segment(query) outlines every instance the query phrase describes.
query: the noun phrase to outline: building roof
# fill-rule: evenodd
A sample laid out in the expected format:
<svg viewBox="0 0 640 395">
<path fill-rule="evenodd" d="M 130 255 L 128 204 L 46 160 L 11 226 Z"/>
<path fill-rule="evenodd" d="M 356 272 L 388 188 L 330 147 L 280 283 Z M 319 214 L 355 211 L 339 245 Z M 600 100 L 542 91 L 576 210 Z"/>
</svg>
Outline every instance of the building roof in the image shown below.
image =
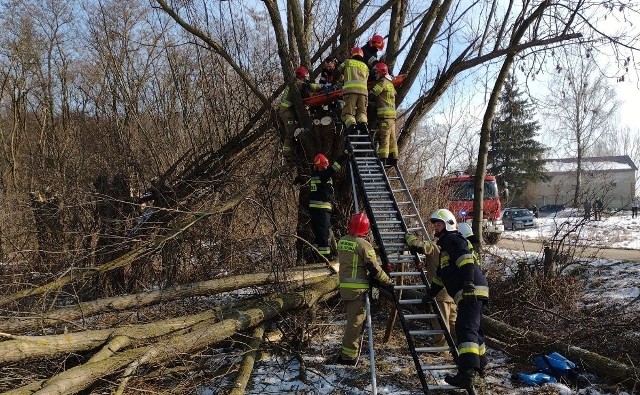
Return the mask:
<svg viewBox="0 0 640 395">
<path fill-rule="evenodd" d="M 627 154 L 620 156 L 582 157 L 582 167 L 583 171 L 596 172 L 602 171 L 627 170 L 636 171 L 638 168 Z M 545 160 L 544 168 L 546 173 L 568 173 L 575 172 L 577 168 L 577 158 L 560 158 L 558 159 L 549 159 Z"/>
</svg>

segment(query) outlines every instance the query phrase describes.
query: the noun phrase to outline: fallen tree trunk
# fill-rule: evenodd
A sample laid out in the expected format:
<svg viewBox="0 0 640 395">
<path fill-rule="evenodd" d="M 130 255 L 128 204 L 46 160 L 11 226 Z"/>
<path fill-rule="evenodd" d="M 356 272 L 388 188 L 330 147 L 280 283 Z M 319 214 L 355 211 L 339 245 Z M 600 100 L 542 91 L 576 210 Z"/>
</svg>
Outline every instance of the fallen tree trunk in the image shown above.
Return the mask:
<svg viewBox="0 0 640 395">
<path fill-rule="evenodd" d="M 535 332 L 516 328 L 483 315 L 482 322 L 482 328 L 486 336 L 493 337 L 505 343 L 506 351 L 521 355 L 531 356 L 536 354 L 557 352 L 574 361 L 586 370 L 591 372 L 608 381 L 627 385 L 640 382 L 640 369 L 619 362 L 590 351 L 555 340 Z"/>
<path fill-rule="evenodd" d="M 272 273 L 257 273 L 251 274 L 234 276 L 178 286 L 166 289 L 108 298 L 85 302 L 55 310 L 36 316 L 13 318 L 0 323 L 0 332 L 18 333 L 51 326 L 61 323 L 68 323 L 78 319 L 85 318 L 103 312 L 123 311 L 187 297 L 210 295 L 251 286 L 262 285 L 273 282 L 280 277 Z M 286 281 L 301 281 L 315 277 L 328 275 L 329 271 L 322 265 L 310 265 L 297 268 L 288 273 L 286 277 Z"/>
<path fill-rule="evenodd" d="M 40 336 L 17 336 L 0 333 L 0 337 L 6 337 L 13 340 L 0 342 L 0 364 L 38 358 L 60 356 L 70 353 L 91 350 L 104 344 L 107 340 L 123 336 L 135 342 L 161 337 L 180 330 L 185 330 L 198 323 L 205 321 L 211 323 L 215 320 L 214 314 L 211 310 L 196 315 L 174 318 L 148 324 L 132 325 L 117 328 L 85 331 L 58 335 Z"/>
<path fill-rule="evenodd" d="M 179 354 L 188 354 L 204 348 L 229 337 L 239 331 L 244 330 L 280 316 L 289 310 L 312 306 L 325 295 L 336 291 L 338 284 L 338 279 L 334 276 L 301 291 L 287 294 L 268 300 L 258 302 L 254 305 L 238 311 L 236 317 L 227 319 L 212 325 L 201 323 L 195 325 L 190 332 L 178 335 L 152 345 L 123 351 L 99 361 L 89 362 L 70 369 L 55 376 L 38 386 L 38 390 L 34 392 L 27 386 L 3 393 L 7 395 L 18 395 L 35 394 L 40 395 L 71 394 L 83 390 L 102 377 L 109 376 L 133 363 L 140 365 L 157 364 L 166 362 L 174 358 Z"/>
<path fill-rule="evenodd" d="M 246 352 L 235 380 L 234 387 L 229 391 L 228 395 L 242 395 L 244 394 L 253 369 L 258 349 L 262 342 L 262 338 L 264 334 L 264 325 L 256 327 L 249 342 L 247 343 Z"/>
</svg>

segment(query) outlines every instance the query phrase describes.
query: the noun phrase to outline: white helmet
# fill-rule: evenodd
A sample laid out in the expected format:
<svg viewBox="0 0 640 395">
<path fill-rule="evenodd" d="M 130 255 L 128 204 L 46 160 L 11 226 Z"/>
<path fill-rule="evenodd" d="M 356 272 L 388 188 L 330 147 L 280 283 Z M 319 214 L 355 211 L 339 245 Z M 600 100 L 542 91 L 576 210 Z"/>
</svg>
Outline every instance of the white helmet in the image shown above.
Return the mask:
<svg viewBox="0 0 640 395">
<path fill-rule="evenodd" d="M 458 225 L 458 231 L 466 238 L 467 238 L 473 235 L 473 231 L 470 225 L 465 222 L 463 222 Z"/>
<path fill-rule="evenodd" d="M 455 216 L 447 209 L 438 209 L 431 213 L 430 218 L 430 222 L 440 221 L 444 222 L 446 226 L 445 229 L 448 231 L 454 231 L 457 229 Z"/>
</svg>

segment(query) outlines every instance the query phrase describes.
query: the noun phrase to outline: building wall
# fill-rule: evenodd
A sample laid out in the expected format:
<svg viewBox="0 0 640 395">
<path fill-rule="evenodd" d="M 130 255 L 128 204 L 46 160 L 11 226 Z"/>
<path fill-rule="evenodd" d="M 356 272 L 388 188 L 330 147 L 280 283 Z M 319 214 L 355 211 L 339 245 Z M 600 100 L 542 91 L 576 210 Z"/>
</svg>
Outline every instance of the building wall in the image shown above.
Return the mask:
<svg viewBox="0 0 640 395">
<path fill-rule="evenodd" d="M 597 199 L 602 199 L 605 207 L 615 209 L 628 208 L 631 200 L 634 196 L 636 184 L 635 170 L 614 170 L 612 171 L 597 171 L 584 174 L 582 178 L 582 194 L 580 204 L 586 200 L 593 202 Z M 576 181 L 575 173 L 552 173 L 550 181 L 536 184 L 531 187 L 532 201 L 539 207 L 552 204 L 561 204 L 570 205 L 574 197 Z"/>
</svg>

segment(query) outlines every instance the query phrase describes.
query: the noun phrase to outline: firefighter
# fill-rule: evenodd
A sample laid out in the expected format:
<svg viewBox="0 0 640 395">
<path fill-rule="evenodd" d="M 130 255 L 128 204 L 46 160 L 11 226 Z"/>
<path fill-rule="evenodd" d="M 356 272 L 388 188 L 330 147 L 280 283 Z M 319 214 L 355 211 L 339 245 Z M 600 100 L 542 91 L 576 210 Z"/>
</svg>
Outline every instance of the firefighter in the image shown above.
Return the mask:
<svg viewBox="0 0 640 395">
<path fill-rule="evenodd" d="M 422 242 L 414 235 L 406 234 L 405 239 L 409 247 L 410 251 L 414 254 L 418 252 L 426 256 L 426 277 L 431 282 L 436 272 L 439 262 L 439 247 L 435 244 L 428 240 Z M 435 298 L 437 304 L 442 314 L 443 320 L 447 329 L 455 340 L 455 324 L 457 316 L 457 306 L 453 299 L 445 289 L 441 289 Z M 444 334 L 434 336 L 434 346 L 439 347 L 445 347 L 447 344 Z M 432 322 L 434 329 L 439 329 L 440 325 L 438 319 L 433 319 Z"/>
<path fill-rule="evenodd" d="M 428 304 L 444 287 L 452 297 L 458 306 L 458 313 L 456 321 L 456 338 L 459 355 L 457 359 L 458 371 L 456 375 L 446 375 L 445 380 L 448 384 L 463 388 L 471 388 L 475 377 L 478 372 L 482 373 L 486 364 L 486 348 L 484 342 L 484 337 L 480 325 L 484 304 L 488 301 L 489 295 L 488 283 L 482 271 L 478 262 L 469 248 L 469 242 L 457 230 L 455 217 L 448 209 L 439 209 L 430 214 L 430 220 L 435 229 L 434 235 L 438 238 L 437 243 L 440 249 L 440 262 L 424 301 Z"/>
<path fill-rule="evenodd" d="M 368 42 L 362 47 L 364 60 L 370 69 L 373 69 L 379 60 L 378 55 L 378 51 L 382 51 L 384 48 L 384 38 L 378 34 L 374 34 Z"/>
<path fill-rule="evenodd" d="M 338 69 L 343 78 L 343 97 L 344 105 L 342 111 L 342 120 L 349 133 L 354 133 L 356 128 L 362 132 L 367 133 L 367 108 L 368 100 L 367 81 L 369 74 L 369 70 L 363 59 L 363 53 L 362 49 L 358 47 L 354 47 L 351 52 L 351 58 L 346 60 L 340 65 Z"/>
<path fill-rule="evenodd" d="M 312 227 L 314 234 L 314 246 L 322 257 L 331 260 L 334 258 L 331 253 L 329 242 L 330 234 L 332 205 L 334 192 L 332 181 L 332 176 L 341 169 L 341 165 L 350 157 L 348 149 L 342 154 L 329 168 L 329 161 L 324 154 L 318 153 L 314 158 L 313 169 L 310 180 L 309 211 Z"/>
<path fill-rule="evenodd" d="M 355 365 L 357 361 L 359 346 L 359 340 L 365 318 L 365 296 L 370 286 L 369 278 L 377 285 L 393 292 L 393 283 L 389 276 L 382 270 L 373 246 L 364 237 L 368 233 L 370 224 L 365 212 L 352 215 L 348 224 L 348 234 L 339 240 L 338 246 L 340 289 L 340 295 L 346 306 L 346 324 L 340 353 L 337 362 L 342 364 Z"/>
<path fill-rule="evenodd" d="M 458 230 L 471 244 L 470 248 L 478 262 L 481 262 L 479 257 L 480 245 L 480 241 L 478 237 L 474 234 L 472 229 L 470 225 L 464 222 L 458 224 Z"/>
<path fill-rule="evenodd" d="M 370 93 L 375 98 L 376 110 L 376 117 L 379 128 L 377 135 L 378 147 L 378 156 L 385 167 L 389 167 L 397 165 L 398 155 L 398 149 L 396 135 L 396 110 L 395 101 L 396 91 L 389 74 L 388 67 L 385 63 L 379 62 L 374 66 L 374 71 L 376 82 Z"/>
<path fill-rule="evenodd" d="M 285 136 L 283 146 L 283 156 L 287 158 L 291 157 L 293 150 L 292 143 L 293 145 L 294 132 L 297 126 L 297 118 L 293 104 L 293 96 L 291 92 L 289 92 L 289 86 L 287 86 L 282 96 L 279 109 L 279 115 L 285 126 Z M 322 90 L 325 86 L 321 84 L 311 83 L 308 80 L 309 76 L 308 69 L 303 66 L 298 66 L 295 71 L 295 85 L 299 90 L 304 99 L 311 92 L 317 92 Z"/>
</svg>

